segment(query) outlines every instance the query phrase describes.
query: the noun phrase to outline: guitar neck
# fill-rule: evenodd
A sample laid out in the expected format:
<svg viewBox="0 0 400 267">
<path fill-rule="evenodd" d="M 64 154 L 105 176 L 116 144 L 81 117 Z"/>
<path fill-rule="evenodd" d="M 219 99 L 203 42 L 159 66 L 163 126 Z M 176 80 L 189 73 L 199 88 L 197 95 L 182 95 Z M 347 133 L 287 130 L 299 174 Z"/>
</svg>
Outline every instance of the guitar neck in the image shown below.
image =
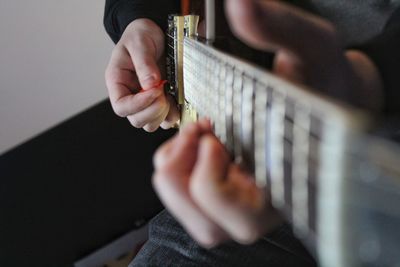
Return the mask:
<svg viewBox="0 0 400 267">
<path fill-rule="evenodd" d="M 241 60 L 223 53 L 194 39 L 185 38 L 184 43 L 183 63 L 185 102 L 182 111 L 191 113 L 190 118 L 196 113 L 197 118 L 208 117 L 214 125 L 215 134 L 227 148 L 236 162 L 245 165 L 254 175 L 258 186 L 266 188 L 270 193 L 273 206 L 281 210 L 299 233 L 311 237 L 317 232 L 316 215 L 319 211 L 316 202 L 316 187 L 320 180 L 331 181 L 325 184 L 330 192 L 335 187 L 341 187 L 339 182 L 343 174 L 348 143 L 362 128 L 360 117 L 346 107 L 308 90 L 284 81 L 261 69 Z M 321 185 L 318 192 L 324 194 Z"/>
<path fill-rule="evenodd" d="M 173 72 L 170 91 L 176 96 L 182 112 L 181 124 L 203 117 L 209 118 L 213 124 L 216 135 L 226 147 L 236 162 L 245 165 L 254 175 L 258 186 L 265 188 L 270 195 L 273 206 L 281 211 L 292 224 L 296 235 L 307 243 L 312 251 L 316 252 L 322 266 L 362 266 L 359 259 L 346 250 L 349 244 L 362 245 L 362 238 L 344 230 L 358 221 L 351 217 L 353 209 L 347 208 L 355 191 L 359 199 L 368 198 L 367 193 L 359 191 L 356 185 L 360 182 L 358 170 L 366 163 L 377 163 L 376 158 L 368 156 L 363 145 L 371 142 L 362 142 L 367 124 L 367 119 L 361 112 L 304 87 L 286 81 L 250 63 L 216 49 L 196 38 L 193 30 L 187 29 L 185 38 L 185 18 L 187 28 L 195 20 L 194 16 L 174 18 L 169 34 L 168 69 Z M 381 163 L 369 165 L 375 166 L 387 177 L 393 177 L 394 171 Z M 393 198 L 400 200 L 398 195 L 392 194 Z M 374 191 L 379 195 L 382 191 Z M 355 237 L 351 241 L 348 236 Z"/>
</svg>

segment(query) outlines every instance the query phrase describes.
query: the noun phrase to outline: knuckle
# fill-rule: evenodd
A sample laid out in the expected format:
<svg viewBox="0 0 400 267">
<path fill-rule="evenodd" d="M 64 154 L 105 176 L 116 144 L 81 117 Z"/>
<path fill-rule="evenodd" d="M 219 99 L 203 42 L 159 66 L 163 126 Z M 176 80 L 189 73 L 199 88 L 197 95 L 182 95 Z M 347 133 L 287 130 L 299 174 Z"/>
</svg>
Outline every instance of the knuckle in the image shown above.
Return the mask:
<svg viewBox="0 0 400 267">
<path fill-rule="evenodd" d="M 205 185 L 204 187 L 203 179 L 198 179 L 198 177 L 191 177 L 193 178 L 190 183 L 189 186 L 189 190 L 190 194 L 194 200 L 201 203 L 205 201 L 204 200 L 205 192 L 207 192 L 207 190 L 205 190 Z"/>
<path fill-rule="evenodd" d="M 158 171 L 153 174 L 155 175 L 153 175 L 151 180 L 154 187 L 154 188 L 158 188 L 160 184 L 160 174 L 158 172 Z"/>
<path fill-rule="evenodd" d="M 217 236 L 213 230 L 209 229 L 203 229 L 202 231 L 198 231 L 200 232 L 195 236 L 194 237 L 198 243 L 204 247 L 210 248 L 213 247 L 217 245 L 219 240 Z"/>
<path fill-rule="evenodd" d="M 217 246 L 222 240 L 220 232 L 221 231 L 214 226 L 207 226 L 209 227 L 205 227 L 194 236 L 194 239 L 202 246 L 207 248 L 211 248 Z"/>
<path fill-rule="evenodd" d="M 112 106 L 114 112 L 117 116 L 122 117 L 126 117 L 126 114 L 120 104 L 119 106 L 118 104 L 114 103 Z"/>
<path fill-rule="evenodd" d="M 157 124 L 146 124 L 148 125 L 144 126 L 144 130 L 151 133 L 151 132 L 155 132 L 159 127 L 159 125 Z"/>
<path fill-rule="evenodd" d="M 235 234 L 234 237 L 235 240 L 242 244 L 250 244 L 255 242 L 260 238 L 261 234 L 260 228 L 251 224 L 245 224 L 247 225 L 242 225 Z"/>
<path fill-rule="evenodd" d="M 143 122 L 139 120 L 134 116 L 130 116 L 129 118 L 128 116 L 128 119 L 132 126 L 134 126 L 136 128 L 142 128 L 144 126 L 144 122 Z"/>
<path fill-rule="evenodd" d="M 154 165 L 157 170 L 165 169 L 167 165 L 168 153 L 168 144 L 170 143 L 165 143 L 167 144 L 162 145 L 156 152 L 154 156 Z"/>
<path fill-rule="evenodd" d="M 156 168 L 155 174 L 152 177 L 152 183 L 155 189 L 158 191 L 161 189 L 171 186 L 175 186 L 177 182 L 177 180 L 176 175 L 172 175 L 171 169 L 168 164 L 167 161 L 165 161 L 160 164 L 164 166 Z"/>
</svg>

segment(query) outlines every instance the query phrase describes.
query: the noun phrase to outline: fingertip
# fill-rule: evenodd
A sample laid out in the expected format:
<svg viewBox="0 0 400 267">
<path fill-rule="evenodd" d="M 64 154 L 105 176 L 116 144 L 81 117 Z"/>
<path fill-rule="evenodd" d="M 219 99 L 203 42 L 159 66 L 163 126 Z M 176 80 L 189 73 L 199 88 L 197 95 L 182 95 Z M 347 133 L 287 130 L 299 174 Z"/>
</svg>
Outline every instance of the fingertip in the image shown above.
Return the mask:
<svg viewBox="0 0 400 267">
<path fill-rule="evenodd" d="M 198 123 L 200 128 L 204 133 L 211 132 L 212 130 L 212 125 L 210 119 L 206 118 L 203 118 L 198 121 Z"/>
<path fill-rule="evenodd" d="M 228 163 L 229 161 L 229 157 L 224 147 L 219 141 L 213 134 L 206 134 L 200 139 L 200 143 L 199 156 L 201 158 L 209 159 L 216 164 L 220 163 L 224 165 Z"/>
<path fill-rule="evenodd" d="M 199 131 L 199 125 L 196 123 L 189 123 L 182 127 L 179 133 L 183 136 L 191 136 L 197 134 Z"/>
</svg>

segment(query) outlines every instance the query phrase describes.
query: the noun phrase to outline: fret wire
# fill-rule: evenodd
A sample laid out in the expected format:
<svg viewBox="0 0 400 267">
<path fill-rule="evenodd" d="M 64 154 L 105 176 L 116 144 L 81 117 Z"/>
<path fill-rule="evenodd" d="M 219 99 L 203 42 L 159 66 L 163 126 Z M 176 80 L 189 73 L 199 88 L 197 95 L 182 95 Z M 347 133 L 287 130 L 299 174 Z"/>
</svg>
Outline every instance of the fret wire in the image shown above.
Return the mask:
<svg viewBox="0 0 400 267">
<path fill-rule="evenodd" d="M 254 114 L 255 106 L 254 102 L 255 92 L 255 80 L 247 75 L 243 75 L 243 80 L 242 102 L 241 117 L 241 131 L 242 135 L 241 138 L 242 152 L 243 158 L 245 165 L 251 173 L 254 173 L 254 167 L 255 163 L 254 154 Z"/>
<path fill-rule="evenodd" d="M 226 79 L 225 84 L 225 114 L 226 138 L 227 136 L 226 143 L 226 147 L 229 153 L 233 154 L 234 150 L 233 131 L 233 87 L 234 71 L 234 67 L 229 65 L 227 65 Z"/>
<path fill-rule="evenodd" d="M 227 128 L 225 115 L 226 113 L 225 95 L 226 91 L 225 83 L 227 71 L 227 67 L 226 63 L 224 63 L 220 62 L 221 66 L 221 71 L 219 77 L 219 90 L 218 88 L 219 94 L 219 102 L 218 104 L 219 108 L 219 112 L 220 128 L 221 142 L 224 144 L 228 143 L 227 142 L 227 137 L 226 130 Z"/>
<path fill-rule="evenodd" d="M 207 117 L 209 115 L 208 112 L 208 106 L 207 104 L 209 100 L 209 96 L 210 78 L 210 73 L 209 64 L 210 60 L 209 55 L 208 53 L 204 53 L 203 60 L 205 63 L 205 70 L 204 75 L 205 73 L 204 79 L 202 85 L 203 83 L 202 98 L 203 100 L 202 105 L 203 117 Z"/>
<path fill-rule="evenodd" d="M 205 117 L 211 118 L 210 109 L 210 99 L 212 82 L 211 63 L 212 59 L 210 54 L 207 53 L 206 56 L 206 73 L 205 90 L 203 91 L 203 95 L 205 92 L 206 96 L 204 97 L 205 101 L 204 103 L 205 111 Z"/>
<path fill-rule="evenodd" d="M 268 111 L 267 107 L 268 95 L 267 87 L 263 84 L 256 82 L 255 91 L 255 114 L 254 118 L 255 138 L 255 174 L 256 182 L 259 187 L 263 187 L 268 186 L 267 177 L 267 153 L 268 149 L 267 144 L 267 115 Z"/>
<path fill-rule="evenodd" d="M 284 193 L 284 155 L 283 150 L 284 146 L 283 142 L 284 134 L 284 127 L 283 125 L 285 113 L 285 97 L 277 92 L 273 92 L 272 101 L 271 112 L 270 129 L 270 156 L 271 164 L 270 168 L 271 172 L 271 190 L 272 204 L 277 208 L 284 208 L 285 204 Z"/>
<path fill-rule="evenodd" d="M 222 143 L 221 128 L 220 108 L 220 81 L 221 83 L 220 77 L 222 70 L 222 66 L 220 61 L 216 59 L 216 64 L 217 72 L 215 80 L 215 87 L 216 92 L 214 108 L 215 113 L 215 121 L 214 125 L 215 135 L 219 138 Z"/>
<path fill-rule="evenodd" d="M 217 130 L 214 123 L 218 123 L 218 106 L 219 98 L 218 100 L 219 95 L 218 88 L 218 81 L 220 69 L 220 65 L 215 57 L 213 57 L 212 64 L 213 73 L 212 86 L 210 87 L 211 95 L 211 101 L 210 110 L 212 115 L 211 116 L 212 119 L 215 132 L 217 132 Z"/>
<path fill-rule="evenodd" d="M 284 209 L 288 219 L 291 221 L 292 217 L 292 178 L 293 170 L 292 166 L 293 136 L 294 114 L 295 113 L 294 106 L 294 100 L 288 96 L 285 99 L 285 111 L 283 125 L 283 157 L 284 167 L 283 174 L 284 196 L 285 206 L 288 208 Z"/>
<path fill-rule="evenodd" d="M 317 223 L 317 202 L 318 184 L 317 175 L 319 167 L 320 149 L 320 140 L 319 138 L 322 124 L 321 119 L 314 115 L 312 111 L 310 111 L 309 120 L 309 140 L 308 163 L 308 212 L 309 210 L 308 217 L 309 229 L 313 232 L 317 232 L 316 221 Z"/>
<path fill-rule="evenodd" d="M 294 120 L 293 143 L 293 185 L 292 189 L 293 201 L 293 219 L 294 229 L 297 234 L 305 235 L 308 234 L 309 228 L 309 208 L 308 179 L 309 175 L 308 171 L 309 145 L 310 119 L 310 113 L 308 109 L 303 106 L 296 104 L 295 109 Z"/>
<path fill-rule="evenodd" d="M 242 146 L 241 144 L 242 138 L 241 125 L 242 127 L 241 114 L 242 96 L 243 88 L 243 73 L 235 69 L 234 73 L 233 86 L 233 117 L 232 115 L 233 121 L 233 138 L 234 152 L 234 156 L 236 163 L 242 163 L 242 152 L 241 150 Z"/>
<path fill-rule="evenodd" d="M 209 68 L 210 66 L 210 87 L 208 88 L 209 96 L 208 106 L 209 116 L 214 123 L 215 120 L 215 106 L 216 108 L 215 101 L 216 93 L 215 89 L 216 83 L 216 73 L 217 71 L 214 60 L 214 59 L 213 55 L 211 58 Z"/>
<path fill-rule="evenodd" d="M 271 151 L 272 147 L 270 142 L 271 138 L 271 123 L 272 113 L 273 93 L 273 89 L 269 84 L 267 87 L 267 108 L 265 125 L 266 129 L 266 149 L 265 156 L 266 154 L 267 175 L 266 179 L 267 181 L 267 185 L 269 185 L 268 189 L 267 189 L 271 194 L 271 168 L 272 164 L 271 155 Z"/>
</svg>

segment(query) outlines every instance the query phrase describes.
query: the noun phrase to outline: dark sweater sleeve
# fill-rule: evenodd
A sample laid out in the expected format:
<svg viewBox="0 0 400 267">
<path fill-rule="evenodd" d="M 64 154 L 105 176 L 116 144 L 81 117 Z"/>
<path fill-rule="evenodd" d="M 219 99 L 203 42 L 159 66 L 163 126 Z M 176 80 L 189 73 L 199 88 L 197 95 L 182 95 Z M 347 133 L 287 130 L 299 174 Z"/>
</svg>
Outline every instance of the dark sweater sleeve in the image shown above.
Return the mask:
<svg viewBox="0 0 400 267">
<path fill-rule="evenodd" d="M 107 32 L 113 41 L 117 43 L 128 24 L 134 20 L 140 18 L 147 18 L 152 20 L 160 26 L 164 30 L 166 31 L 168 14 L 179 13 L 180 0 L 106 0 L 104 18 L 104 25 Z"/>
<path fill-rule="evenodd" d="M 385 103 L 385 108 L 384 112 L 388 114 L 400 114 L 400 7 L 393 14 L 386 25 L 384 31 L 375 38 L 357 48 L 367 54 L 377 67 L 382 77 L 384 87 Z"/>
</svg>

